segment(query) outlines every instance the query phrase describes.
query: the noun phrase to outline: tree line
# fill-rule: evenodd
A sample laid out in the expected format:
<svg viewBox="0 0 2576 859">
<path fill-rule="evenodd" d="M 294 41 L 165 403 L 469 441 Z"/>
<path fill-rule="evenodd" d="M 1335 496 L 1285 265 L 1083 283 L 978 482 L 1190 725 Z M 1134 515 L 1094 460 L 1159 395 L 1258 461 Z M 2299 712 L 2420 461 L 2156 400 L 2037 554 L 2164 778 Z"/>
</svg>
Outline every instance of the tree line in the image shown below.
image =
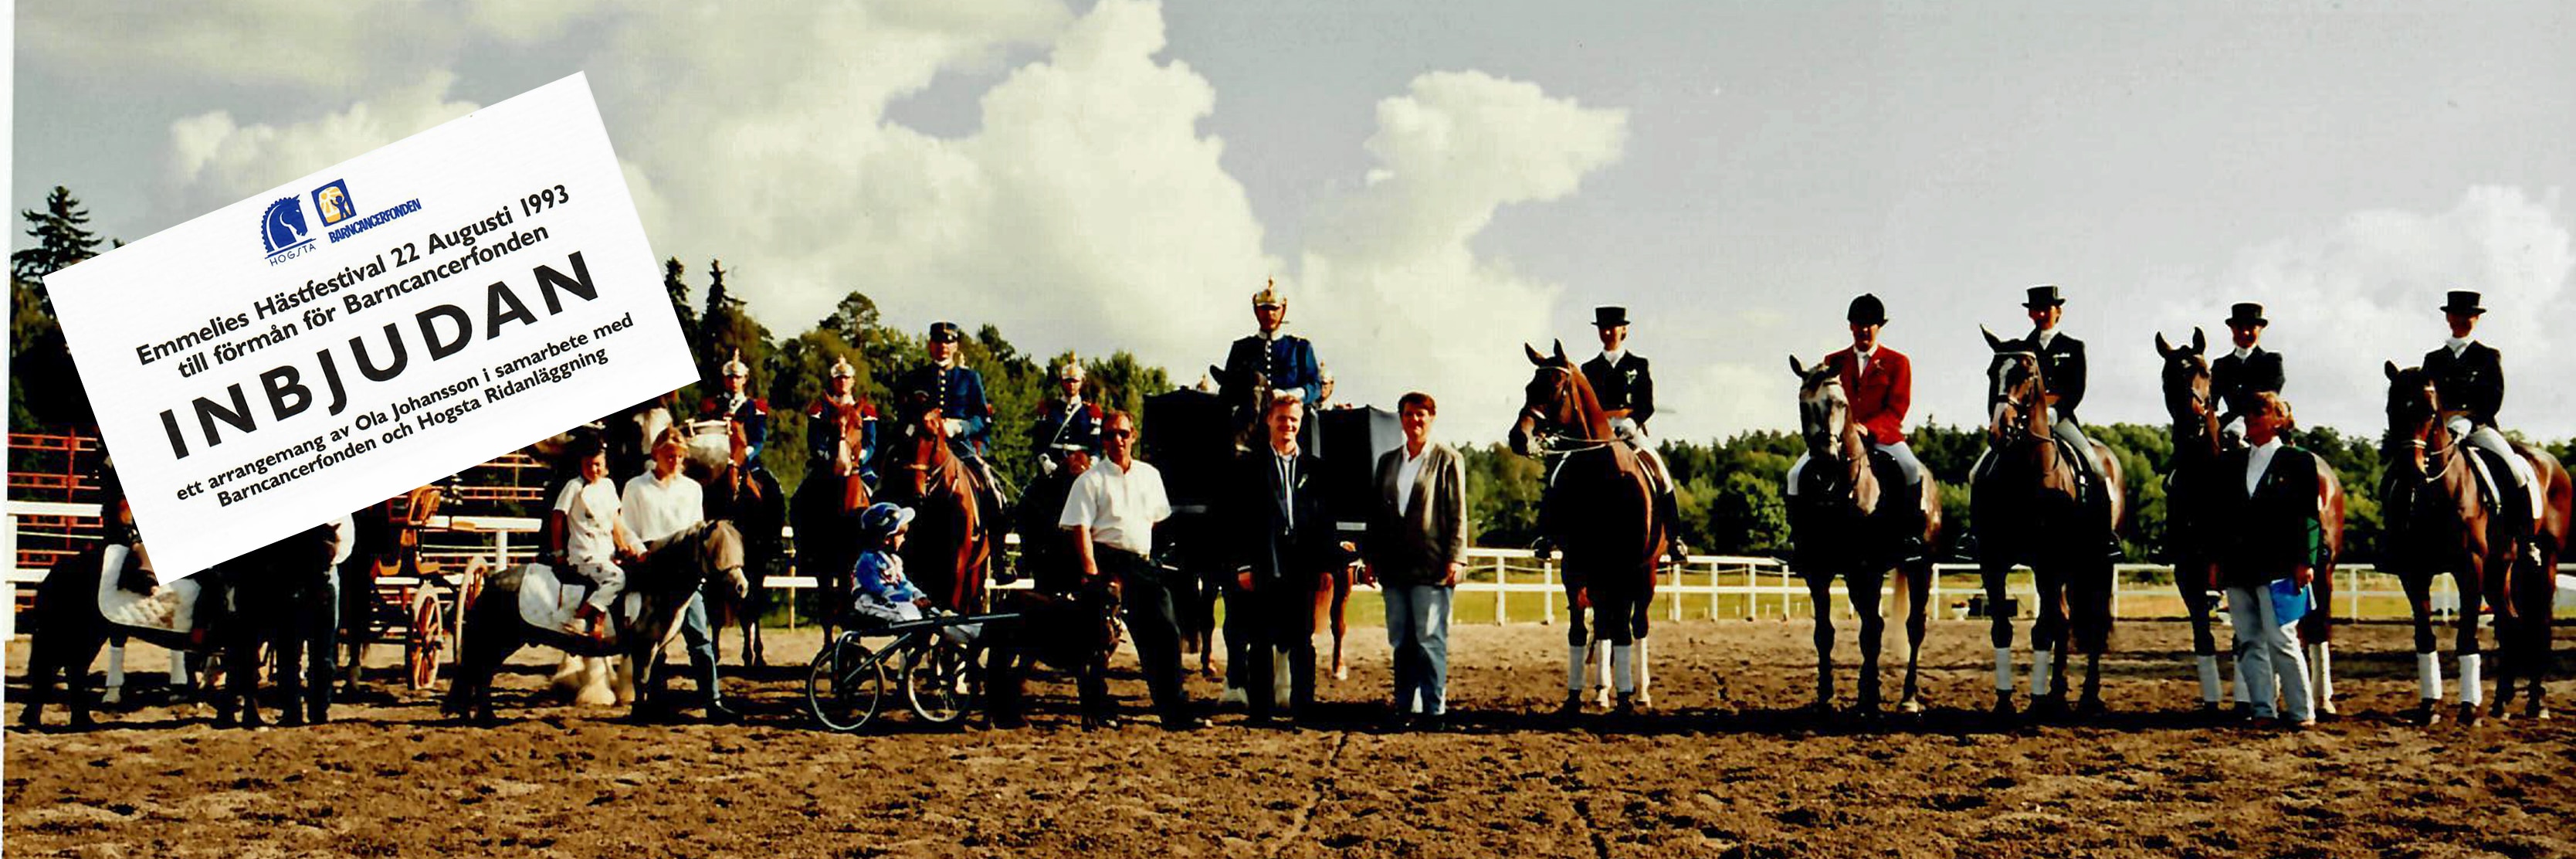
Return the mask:
<svg viewBox="0 0 2576 859">
<path fill-rule="evenodd" d="M 679 417 L 688 418 L 719 388 L 720 369 L 737 354 L 751 368 L 750 391 L 769 402 L 769 437 L 762 462 L 790 489 L 800 481 L 807 465 L 805 406 L 823 396 L 833 362 L 844 357 L 856 368 L 855 394 L 885 410 L 901 374 L 926 361 L 926 333 L 886 326 L 875 302 L 861 289 L 851 289 L 824 318 L 791 337 L 772 332 L 753 318 L 720 260 L 710 260 L 696 277 L 675 257 L 664 263 L 664 286 L 693 348 L 702 381 L 677 392 Z M 10 423 L 11 431 L 96 432 L 43 285 L 44 276 L 120 244 L 89 230 L 90 215 L 67 189 L 57 186 L 40 209 L 21 212 L 34 246 L 12 252 Z M 1659 446 L 1677 486 L 1682 537 L 1697 552 L 1749 555 L 1783 555 L 1790 545 L 1783 479 L 1804 445 L 1795 431 L 1755 430 L 1705 442 L 1663 441 Z M 982 373 L 994 412 L 991 438 L 996 468 L 1015 486 L 1036 474 L 1025 439 L 1041 405 L 1054 392 L 1053 369 L 1074 355 L 1025 353 L 989 323 L 961 343 L 964 363 Z M 1476 542 L 1491 546 L 1526 546 L 1534 539 L 1542 465 L 1496 444 L 1462 445 Z M 2169 430 L 2161 425 L 2113 424 L 2087 428 L 2121 460 L 2131 512 L 2122 540 L 2131 560 L 2148 560 L 2164 537 L 2165 497 L 2162 476 L 2174 455 Z M 2290 442 L 2315 452 L 2336 469 L 2347 494 L 2347 558 L 2372 558 L 2382 522 L 2377 497 L 2384 466 L 2375 440 L 2319 426 L 2290 432 Z M 1944 515 L 1954 536 L 1970 523 L 1965 480 L 1983 444 L 1981 428 L 1924 425 L 1909 432 L 1910 445 L 1941 485 Z M 1089 401 L 1141 414 L 1144 397 L 1173 388 L 1172 376 L 1124 351 L 1082 359 Z M 2544 445 L 2565 460 L 2573 452 L 2568 441 Z"/>
</svg>

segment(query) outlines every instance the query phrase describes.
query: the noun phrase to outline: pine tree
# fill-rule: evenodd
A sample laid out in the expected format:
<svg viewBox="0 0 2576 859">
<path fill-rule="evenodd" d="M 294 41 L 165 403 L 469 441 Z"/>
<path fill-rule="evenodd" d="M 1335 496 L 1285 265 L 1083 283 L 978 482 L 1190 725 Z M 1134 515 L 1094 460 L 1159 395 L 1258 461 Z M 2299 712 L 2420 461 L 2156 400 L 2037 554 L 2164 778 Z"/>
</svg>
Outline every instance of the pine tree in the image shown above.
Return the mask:
<svg viewBox="0 0 2576 859">
<path fill-rule="evenodd" d="M 684 264 L 676 256 L 665 261 L 665 287 L 670 297 L 674 311 L 684 331 L 693 331 L 697 329 L 697 314 L 688 301 L 689 289 L 684 279 Z"/>
<path fill-rule="evenodd" d="M 70 427 L 77 431 L 91 426 L 95 420 L 56 320 L 43 280 L 49 274 L 97 255 L 102 240 L 87 227 L 92 217 L 65 187 L 58 186 L 49 194 L 44 211 L 24 210 L 21 215 L 30 225 L 25 234 L 37 240 L 37 246 L 12 253 L 11 427 L 28 430 L 40 426 Z"/>
</svg>

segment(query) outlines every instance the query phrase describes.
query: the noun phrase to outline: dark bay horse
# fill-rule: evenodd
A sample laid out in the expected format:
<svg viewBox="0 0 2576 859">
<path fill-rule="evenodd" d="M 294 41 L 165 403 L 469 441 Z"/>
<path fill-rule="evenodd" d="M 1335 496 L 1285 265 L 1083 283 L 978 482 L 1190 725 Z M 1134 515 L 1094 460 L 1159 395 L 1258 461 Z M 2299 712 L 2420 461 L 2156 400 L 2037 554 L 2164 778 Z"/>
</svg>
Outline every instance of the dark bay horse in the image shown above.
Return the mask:
<svg viewBox="0 0 2576 859">
<path fill-rule="evenodd" d="M 2555 456 L 2516 441 L 2511 447 L 2530 463 L 2543 488 L 2544 510 L 2535 511 L 2530 534 L 2540 557 L 2538 563 L 2522 563 L 2515 539 L 2522 530 L 2481 499 L 2473 458 L 2479 454 L 2448 429 L 2433 379 L 2419 368 L 2400 368 L 2391 361 L 2383 369 L 2390 382 L 2387 404 L 2389 426 L 2382 445 L 2386 469 L 2382 505 L 2386 534 L 2383 566 L 2398 574 L 2413 610 L 2420 704 L 2409 716 L 2423 725 L 2437 721 L 2441 682 L 2430 597 L 2431 578 L 2449 572 L 2459 594 L 2455 642 L 2461 669 L 2459 719 L 2474 723 L 2480 713 L 2478 620 L 2485 609 L 2495 610 L 2499 663 L 2492 715 L 2503 717 L 2517 678 L 2528 682 L 2527 716 L 2545 717 L 2542 683 L 2547 665 L 2556 564 L 2568 534 L 2571 494 L 2569 474 Z M 2522 503 L 2507 500 L 2502 511 L 2515 511 Z M 2516 492 L 2513 486 L 2498 486 L 2499 492 Z"/>
<path fill-rule="evenodd" d="M 1221 482 L 1237 450 L 1237 436 L 1230 425 L 1230 409 L 1216 393 L 1192 388 L 1179 388 L 1145 398 L 1141 429 L 1142 457 L 1161 472 L 1174 513 L 1154 530 L 1168 542 L 1166 560 L 1184 571 L 1192 588 L 1183 589 L 1180 613 L 1184 657 L 1196 653 L 1203 678 L 1221 679 L 1216 666 L 1219 627 L 1215 607 L 1233 576 L 1227 542 L 1228 531 L 1219 520 L 1215 505 L 1226 487 Z M 1244 618 L 1226 617 L 1225 671 L 1229 687 L 1240 689 L 1243 684 L 1241 649 L 1247 636 L 1238 630 Z M 1210 367 L 1211 379 L 1223 371 Z"/>
<path fill-rule="evenodd" d="M 894 485 L 910 494 L 894 500 L 913 508 L 916 514 L 902 553 L 906 574 L 938 607 L 962 614 L 981 613 L 985 606 L 985 577 L 996 547 L 983 527 L 972 475 L 941 433 L 942 419 L 937 410 L 926 410 L 908 434 L 911 457 L 906 461 L 907 477 Z"/>
<path fill-rule="evenodd" d="M 1868 716 L 1877 714 L 1880 700 L 1879 657 L 1884 629 L 1880 587 L 1884 575 L 1894 567 L 1896 597 L 1905 603 L 1908 646 L 1900 709 L 1919 713 L 1918 671 L 1934 568 L 1928 556 L 1905 561 L 1905 531 L 1917 528 L 1923 546 L 1936 546 L 1942 523 L 1937 483 L 1927 474 L 1922 492 L 1914 498 L 1901 497 L 1904 486 L 1893 462 L 1878 462 L 1864 444 L 1860 425 L 1850 419 L 1850 403 L 1834 366 L 1805 367 L 1793 355 L 1789 366 L 1800 380 L 1799 397 L 1802 432 L 1809 458 L 1790 511 L 1796 566 L 1808 584 L 1815 617 L 1819 677 L 1814 710 L 1830 711 L 1833 699 L 1833 632 L 1830 592 L 1835 575 L 1843 576 L 1853 611 L 1859 618 L 1862 661 L 1857 709 Z"/>
<path fill-rule="evenodd" d="M 1617 711 L 1651 705 L 1645 643 L 1658 562 L 1671 545 L 1660 518 L 1654 515 L 1653 488 L 1636 452 L 1615 436 L 1594 391 L 1557 342 L 1550 357 L 1525 346 L 1526 355 L 1536 369 L 1525 391 L 1525 404 L 1509 433 L 1511 449 L 1524 456 L 1556 455 L 1544 488 L 1542 532 L 1551 535 L 1562 553 L 1569 608 L 1569 693 L 1563 711 L 1578 712 L 1583 706 L 1580 684 L 1589 640 L 1585 611 L 1610 647 L 1618 675 Z"/>
<path fill-rule="evenodd" d="M 2030 688 L 2034 709 L 2049 714 L 2066 710 L 2064 683 L 2050 687 L 2050 673 L 2065 677 L 2069 642 L 2086 653 L 2087 674 L 2079 708 L 2084 713 L 2100 712 L 2100 661 L 2109 639 L 2114 568 L 2100 550 L 2105 527 L 2116 531 L 2124 513 L 2123 476 L 2117 459 L 2097 440 L 2089 452 L 2064 451 L 2052 435 L 2047 413 L 2048 393 L 2038 355 L 2013 348 L 1989 332 L 1983 333 L 1994 355 L 1988 371 L 1990 403 L 1994 417 L 1988 431 L 1990 466 L 1972 482 L 1971 511 L 1977 530 L 1986 535 L 1978 559 L 1990 607 L 2009 606 L 2009 577 L 2016 564 L 2033 569 L 2039 606 L 2032 634 L 2035 659 Z M 1996 713 L 2012 713 L 2012 668 L 2013 612 L 1992 610 L 1992 642 L 1996 652 Z M 2092 456 L 2107 497 L 2087 504 L 2075 455 Z"/>
<path fill-rule="evenodd" d="M 2171 419 L 2174 450 L 2167 483 L 2167 545 L 2178 588 L 2192 626 L 2195 663 L 2201 686 L 2201 709 L 2208 713 L 2222 706 L 2214 623 L 2219 585 L 2216 556 L 2229 527 L 2218 512 L 2234 508 L 2225 493 L 2242 494 L 2242 474 L 2229 474 L 2221 464 L 2225 450 L 2203 332 L 2195 327 L 2189 347 L 2175 347 L 2159 332 L 2154 343 L 2164 363 L 2161 373 L 2164 402 Z M 2324 458 L 2317 458 L 2317 480 L 2326 562 L 2315 570 L 2314 597 L 2317 606 L 2330 607 L 2334 589 L 2333 572 L 2342 550 L 2347 501 L 2338 476 Z M 2298 624 L 2302 643 L 2308 648 L 2317 714 L 2334 715 L 2330 644 L 2333 622 L 2331 610 L 2310 611 Z"/>
<path fill-rule="evenodd" d="M 744 569 L 746 554 L 742 536 L 730 523 L 721 520 L 697 524 L 654 549 L 641 568 L 629 574 L 626 593 L 642 596 L 642 608 L 618 621 L 616 641 L 604 646 L 556 629 L 531 626 L 519 613 L 519 593 L 528 565 L 510 567 L 488 576 L 478 596 L 464 609 L 462 643 L 444 710 L 459 719 L 489 723 L 495 718 L 489 695 L 493 675 L 509 656 L 529 644 L 548 645 L 573 656 L 624 656 L 639 689 L 647 687 L 656 654 L 677 636 L 680 617 L 692 597 L 710 583 L 723 583 L 720 593 L 739 601 L 750 587 Z M 652 702 L 640 694 L 631 699 L 638 717 Z"/>
</svg>

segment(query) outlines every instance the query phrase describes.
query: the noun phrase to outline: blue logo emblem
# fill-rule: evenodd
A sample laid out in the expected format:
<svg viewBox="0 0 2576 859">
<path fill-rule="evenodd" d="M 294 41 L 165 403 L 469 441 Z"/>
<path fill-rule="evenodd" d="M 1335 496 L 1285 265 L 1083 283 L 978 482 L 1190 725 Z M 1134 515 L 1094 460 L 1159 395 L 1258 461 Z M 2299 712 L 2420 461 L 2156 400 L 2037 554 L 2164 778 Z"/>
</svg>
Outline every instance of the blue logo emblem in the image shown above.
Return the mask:
<svg viewBox="0 0 2576 859">
<path fill-rule="evenodd" d="M 354 217 L 356 210 L 344 181 L 336 179 L 312 191 L 312 196 L 323 226 L 330 227 Z"/>
<path fill-rule="evenodd" d="M 278 199 L 266 208 L 262 221 L 262 236 L 272 264 L 284 256 L 290 258 L 312 243 L 299 199 L 292 197 Z"/>
</svg>

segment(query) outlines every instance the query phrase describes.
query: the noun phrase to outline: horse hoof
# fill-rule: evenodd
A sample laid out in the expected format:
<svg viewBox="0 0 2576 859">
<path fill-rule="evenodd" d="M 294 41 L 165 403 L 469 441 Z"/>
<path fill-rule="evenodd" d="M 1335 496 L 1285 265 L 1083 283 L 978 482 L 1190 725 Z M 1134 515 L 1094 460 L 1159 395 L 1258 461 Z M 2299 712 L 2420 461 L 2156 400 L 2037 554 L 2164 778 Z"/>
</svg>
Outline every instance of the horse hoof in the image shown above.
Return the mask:
<svg viewBox="0 0 2576 859">
<path fill-rule="evenodd" d="M 2529 719 L 2543 721 L 2552 720 L 2551 712 L 2544 706 L 2535 701 L 2526 706 L 2523 715 Z"/>
<path fill-rule="evenodd" d="M 1633 695 L 1618 695 L 1613 710 L 1614 715 L 1623 716 L 1630 716 L 1636 713 Z"/>
<path fill-rule="evenodd" d="M 1569 693 L 1567 697 L 1557 710 L 1556 713 L 1561 716 L 1567 716 L 1578 715 L 1585 710 L 1584 694 L 1578 691 Z"/>
<path fill-rule="evenodd" d="M 2459 708 L 2457 716 L 2458 721 L 2463 727 L 2476 725 L 2480 719 L 2480 715 L 2478 707 L 2472 704 L 2462 704 Z"/>
<path fill-rule="evenodd" d="M 2419 727 L 2430 727 L 2438 724 L 2441 720 L 2440 712 L 2437 708 L 2438 701 L 2427 701 L 2418 707 L 2406 714 L 2406 720 Z"/>
<path fill-rule="evenodd" d="M 1992 715 L 2000 717 L 2010 717 L 2017 714 L 2017 709 L 2009 693 L 1998 693 L 1995 701 L 1990 711 Z"/>
<path fill-rule="evenodd" d="M 1918 715 L 1926 711 L 1926 707 L 1919 698 L 1908 697 L 1899 702 L 1898 708 L 1901 712 L 1911 715 Z"/>
<path fill-rule="evenodd" d="M 2086 697 L 2080 701 L 2077 707 L 2077 714 L 2086 717 L 2099 717 L 2107 714 L 2107 706 L 2098 697 Z"/>
</svg>

